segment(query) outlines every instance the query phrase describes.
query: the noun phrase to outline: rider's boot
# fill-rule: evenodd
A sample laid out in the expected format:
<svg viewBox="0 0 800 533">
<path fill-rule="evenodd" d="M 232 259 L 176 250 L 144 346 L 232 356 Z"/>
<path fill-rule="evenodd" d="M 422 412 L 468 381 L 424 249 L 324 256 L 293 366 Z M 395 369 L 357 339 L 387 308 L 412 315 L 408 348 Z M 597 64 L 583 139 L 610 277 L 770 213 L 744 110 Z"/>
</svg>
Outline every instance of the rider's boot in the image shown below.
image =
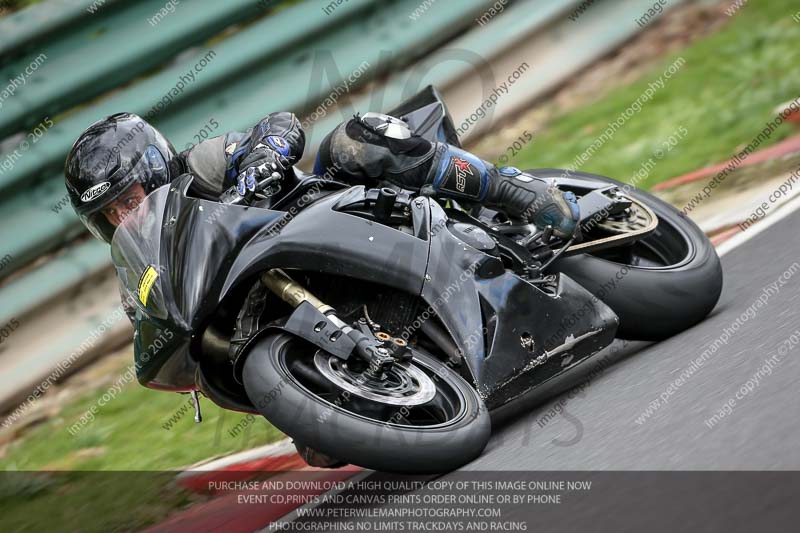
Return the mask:
<svg viewBox="0 0 800 533">
<path fill-rule="evenodd" d="M 501 211 L 511 217 L 527 220 L 542 228 L 552 226 L 554 235 L 567 239 L 574 234 L 579 218 L 579 208 L 574 195 L 570 192 L 564 193 L 546 181 L 524 173 L 513 167 L 498 168 L 468 152 L 453 145 L 437 142 L 433 143 L 412 133 L 405 122 L 387 115 L 369 113 L 361 117 L 356 117 L 337 127 L 321 142 L 315 172 L 319 174 L 327 173 L 349 183 L 362 183 L 372 187 L 377 182 L 388 182 L 402 188 L 433 196 L 458 199 L 465 203 L 478 203 Z"/>
</svg>

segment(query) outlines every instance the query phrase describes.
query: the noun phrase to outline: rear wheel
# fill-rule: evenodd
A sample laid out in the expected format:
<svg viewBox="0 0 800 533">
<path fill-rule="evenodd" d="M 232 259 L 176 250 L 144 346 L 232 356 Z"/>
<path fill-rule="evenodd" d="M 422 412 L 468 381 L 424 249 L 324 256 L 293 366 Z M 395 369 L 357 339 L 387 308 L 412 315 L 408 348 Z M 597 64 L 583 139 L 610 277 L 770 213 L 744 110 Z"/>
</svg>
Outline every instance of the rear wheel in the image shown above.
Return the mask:
<svg viewBox="0 0 800 533">
<path fill-rule="evenodd" d="M 340 360 L 289 334 L 279 333 L 266 336 L 254 344 L 244 365 L 243 378 L 247 394 L 260 413 L 281 430 L 303 444 L 342 461 L 377 470 L 410 473 L 435 473 L 453 470 L 476 458 L 488 442 L 491 428 L 487 411 L 474 389 L 462 378 L 430 355 L 412 348 L 413 362 L 394 364 L 382 379 L 374 379 L 363 373 L 363 362 L 353 357 L 347 361 Z"/>
<path fill-rule="evenodd" d="M 624 187 L 630 197 L 647 205 L 658 217 L 658 226 L 652 233 L 630 245 L 561 258 L 553 267 L 578 282 L 607 304 L 620 318 L 618 337 L 629 339 L 658 341 L 679 333 L 704 319 L 715 306 L 721 293 L 723 279 L 720 261 L 712 244 L 695 223 L 671 205 L 650 194 L 609 178 L 582 172 L 569 172 L 570 178 L 609 183 Z M 542 178 L 564 177 L 565 171 L 556 169 L 534 169 L 527 172 Z M 625 223 L 635 225 L 638 213 L 632 212 L 630 221 L 622 220 L 610 221 L 609 226 L 624 227 Z"/>
</svg>

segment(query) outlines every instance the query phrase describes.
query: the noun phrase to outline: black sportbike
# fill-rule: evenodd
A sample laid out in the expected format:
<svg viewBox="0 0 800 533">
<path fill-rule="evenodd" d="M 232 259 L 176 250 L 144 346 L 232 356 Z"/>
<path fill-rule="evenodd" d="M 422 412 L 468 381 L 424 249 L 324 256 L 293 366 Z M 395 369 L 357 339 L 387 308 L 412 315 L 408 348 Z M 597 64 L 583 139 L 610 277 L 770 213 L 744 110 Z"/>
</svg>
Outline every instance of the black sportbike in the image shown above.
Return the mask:
<svg viewBox="0 0 800 533">
<path fill-rule="evenodd" d="M 526 171 L 576 193 L 582 214 L 580 237 L 563 242 L 551 230 L 507 218 L 492 210 L 462 206 L 389 188 L 351 187 L 326 177 L 299 173 L 296 185 L 277 195 L 273 176 L 264 180 L 249 206 L 229 195 L 220 203 L 188 196 L 191 175 L 155 190 L 116 231 L 111 252 L 127 296 L 136 302 L 135 363 L 139 383 L 155 389 L 204 395 L 223 408 L 259 414 L 300 443 L 348 463 L 385 471 L 424 473 L 450 471 L 480 456 L 491 434 L 490 414 L 505 412 L 574 375 L 616 337 L 658 341 L 701 321 L 717 303 L 722 283 L 721 265 L 712 245 L 695 224 L 671 206 L 629 185 L 596 175 L 552 169 Z M 425 138 L 459 144 L 452 122 L 437 92 L 429 87 L 391 112 Z"/>
</svg>

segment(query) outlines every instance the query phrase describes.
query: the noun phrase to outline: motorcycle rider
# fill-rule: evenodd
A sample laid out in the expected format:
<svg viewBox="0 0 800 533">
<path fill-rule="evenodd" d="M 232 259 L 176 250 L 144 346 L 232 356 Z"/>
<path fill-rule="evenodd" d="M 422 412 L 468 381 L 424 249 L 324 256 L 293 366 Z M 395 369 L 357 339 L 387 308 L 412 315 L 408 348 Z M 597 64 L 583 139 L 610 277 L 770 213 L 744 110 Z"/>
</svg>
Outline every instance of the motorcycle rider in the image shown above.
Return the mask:
<svg viewBox="0 0 800 533">
<path fill-rule="evenodd" d="M 245 132 L 232 132 L 206 140 L 180 153 L 157 129 L 135 114 L 119 113 L 94 123 L 81 134 L 71 149 L 65 163 L 65 181 L 71 203 L 83 224 L 97 237 L 110 243 L 115 229 L 152 191 L 185 173 L 194 175 L 189 193 L 202 198 L 216 200 L 233 186 L 241 196 L 252 193 L 261 179 L 270 175 L 280 178 L 289 190 L 297 178 L 292 167 L 301 158 L 305 144 L 305 135 L 296 116 L 288 112 L 276 112 L 267 116 Z M 567 238 L 574 234 L 579 216 L 577 203 L 572 193 L 563 193 L 545 182 L 511 167 L 498 168 L 466 151 L 446 143 L 432 142 L 412 133 L 403 120 L 377 113 L 368 113 L 343 122 L 322 141 L 315 165 L 315 173 L 351 184 L 364 184 L 371 187 L 388 185 L 435 197 L 456 199 L 466 204 L 479 204 L 500 210 L 510 216 L 525 219 L 541 227 L 552 226 L 554 235 Z M 317 466 L 331 466 L 337 461 L 299 444 L 298 451 L 308 463 Z"/>
<path fill-rule="evenodd" d="M 296 116 L 287 112 L 277 112 L 267 116 L 246 132 L 233 132 L 206 140 L 179 154 L 159 131 L 135 114 L 119 113 L 94 123 L 76 140 L 65 162 L 66 185 L 72 206 L 85 226 L 99 238 L 109 243 L 117 225 L 152 191 L 184 173 L 195 176 L 189 193 L 205 199 L 218 200 L 221 194 L 235 184 L 242 195 L 252 191 L 261 177 L 278 171 L 284 181 L 296 180 L 292 167 L 301 157 L 305 144 L 305 135 Z M 457 199 L 466 203 L 476 203 L 502 211 L 510 216 L 526 219 L 539 227 L 552 226 L 556 236 L 569 237 L 574 233 L 579 214 L 576 200 L 571 193 L 563 193 L 543 181 L 511 167 L 499 168 L 453 145 L 429 141 L 412 133 L 402 120 L 376 113 L 368 113 L 362 117 L 357 116 L 338 126 L 321 143 L 314 170 L 319 175 L 326 174 L 345 183 L 373 186 L 389 185 L 432 196 Z"/>
</svg>

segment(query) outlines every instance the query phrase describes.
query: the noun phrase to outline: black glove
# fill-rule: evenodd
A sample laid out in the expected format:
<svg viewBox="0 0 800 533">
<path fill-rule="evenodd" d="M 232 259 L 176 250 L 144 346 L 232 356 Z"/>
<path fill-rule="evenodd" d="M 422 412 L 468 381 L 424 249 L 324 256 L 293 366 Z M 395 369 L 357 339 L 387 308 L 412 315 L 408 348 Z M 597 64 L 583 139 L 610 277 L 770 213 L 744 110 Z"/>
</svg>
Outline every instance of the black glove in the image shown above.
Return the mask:
<svg viewBox="0 0 800 533">
<path fill-rule="evenodd" d="M 248 192 L 260 191 L 268 187 L 276 187 L 284 176 L 284 172 L 290 165 L 289 161 L 281 154 L 264 144 L 258 144 L 239 164 L 239 173 L 237 177 L 237 192 L 244 197 Z"/>
<path fill-rule="evenodd" d="M 303 153 L 305 141 L 305 135 L 295 114 L 285 112 L 270 113 L 246 133 L 230 132 L 226 138 L 227 163 L 222 187 L 224 191 L 220 198 L 227 202 L 242 203 L 246 195 L 252 197 L 254 192 L 258 191 L 260 185 L 272 188 L 273 194 L 279 186 L 281 179 L 289 170 L 290 165 L 297 161 Z"/>
</svg>

